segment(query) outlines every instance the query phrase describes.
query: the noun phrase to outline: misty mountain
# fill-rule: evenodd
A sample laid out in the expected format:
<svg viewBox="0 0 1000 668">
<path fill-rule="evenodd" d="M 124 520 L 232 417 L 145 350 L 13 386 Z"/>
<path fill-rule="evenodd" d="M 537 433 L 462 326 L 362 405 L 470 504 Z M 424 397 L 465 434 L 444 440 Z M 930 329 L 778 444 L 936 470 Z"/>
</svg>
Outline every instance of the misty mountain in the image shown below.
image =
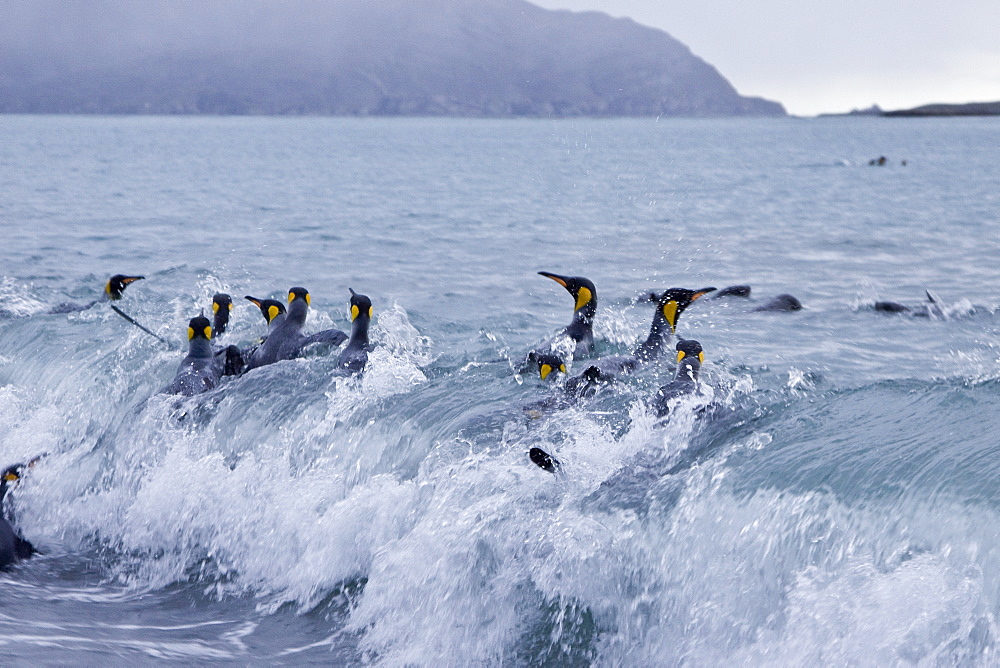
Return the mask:
<svg viewBox="0 0 1000 668">
<path fill-rule="evenodd" d="M 116 0 L 6 0 L 0 4 L 0 113 L 155 113 L 504 116 L 785 115 L 777 102 L 741 96 L 719 72 L 665 32 L 599 13 L 546 10 L 520 0 Z"/>
</svg>

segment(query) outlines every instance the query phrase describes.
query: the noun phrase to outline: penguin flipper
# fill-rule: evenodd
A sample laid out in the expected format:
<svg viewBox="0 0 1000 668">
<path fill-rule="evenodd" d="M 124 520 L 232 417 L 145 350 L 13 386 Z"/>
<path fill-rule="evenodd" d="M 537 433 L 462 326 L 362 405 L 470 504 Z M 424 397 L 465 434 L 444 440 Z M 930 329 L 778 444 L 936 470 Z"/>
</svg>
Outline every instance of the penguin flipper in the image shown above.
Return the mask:
<svg viewBox="0 0 1000 668">
<path fill-rule="evenodd" d="M 532 447 L 529 452 L 529 459 L 540 468 L 552 473 L 556 473 L 560 467 L 559 461 L 540 448 Z"/>
<path fill-rule="evenodd" d="M 329 329 L 318 332 L 306 337 L 303 346 L 307 346 L 312 344 L 321 343 L 335 346 L 339 346 L 348 339 L 348 335 L 343 331 L 335 329 Z"/>
</svg>

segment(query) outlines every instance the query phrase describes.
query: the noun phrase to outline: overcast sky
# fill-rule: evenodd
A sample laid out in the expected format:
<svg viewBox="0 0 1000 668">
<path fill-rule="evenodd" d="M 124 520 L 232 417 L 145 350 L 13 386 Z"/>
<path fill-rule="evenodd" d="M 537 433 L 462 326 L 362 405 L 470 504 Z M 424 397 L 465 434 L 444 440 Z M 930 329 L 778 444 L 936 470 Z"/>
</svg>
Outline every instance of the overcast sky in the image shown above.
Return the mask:
<svg viewBox="0 0 1000 668">
<path fill-rule="evenodd" d="M 597 10 L 665 30 L 719 70 L 742 94 L 763 96 L 783 103 L 790 113 L 801 115 L 846 111 L 878 104 L 885 109 L 907 108 L 933 102 L 1000 101 L 1000 0 L 532 0 L 535 4 L 552 9 Z"/>
</svg>

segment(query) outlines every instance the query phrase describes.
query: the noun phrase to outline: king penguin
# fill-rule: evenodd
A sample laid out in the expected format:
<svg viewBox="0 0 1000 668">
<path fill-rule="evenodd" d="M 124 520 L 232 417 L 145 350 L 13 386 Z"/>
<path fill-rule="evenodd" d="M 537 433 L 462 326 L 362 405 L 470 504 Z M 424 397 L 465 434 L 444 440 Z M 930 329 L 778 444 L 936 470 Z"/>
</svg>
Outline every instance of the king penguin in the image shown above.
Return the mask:
<svg viewBox="0 0 1000 668">
<path fill-rule="evenodd" d="M 128 285 L 136 281 L 145 279 L 145 276 L 133 276 L 117 274 L 110 277 L 104 287 L 104 290 L 100 298 L 85 304 L 64 303 L 52 309 L 51 313 L 59 314 L 76 312 L 86 310 L 104 301 L 117 301 L 122 299 L 124 291 Z"/>
<path fill-rule="evenodd" d="M 708 287 L 698 290 L 675 288 L 668 289 L 660 296 L 649 335 L 644 343 L 640 345 L 634 354 L 642 362 L 650 361 L 660 356 L 676 331 L 677 323 L 680 316 L 690 305 L 705 295 L 717 289 L 713 287 Z"/>
<path fill-rule="evenodd" d="M 230 346 L 217 355 L 211 345 L 212 331 L 210 322 L 205 316 L 198 316 L 190 320 L 187 332 L 189 341 L 188 355 L 181 361 L 174 379 L 162 392 L 166 394 L 179 394 L 185 396 L 193 396 L 214 388 L 225 373 L 228 365 L 227 358 L 233 355 L 240 355 L 235 346 Z"/>
<path fill-rule="evenodd" d="M 233 308 L 233 303 L 230 295 L 223 293 L 218 293 L 213 296 L 212 304 L 213 314 L 213 320 L 212 327 L 214 336 L 219 337 L 226 331 L 230 317 L 230 313 Z"/>
<path fill-rule="evenodd" d="M 284 321 L 286 314 L 286 310 L 283 304 L 277 300 L 256 298 L 248 295 L 245 298 L 259 308 L 268 326 L 267 333 L 261 337 L 254 343 L 241 350 L 241 360 L 245 364 L 249 361 L 272 332 Z"/>
<path fill-rule="evenodd" d="M 268 335 L 284 321 L 286 310 L 283 304 L 277 300 L 269 299 L 260 299 L 248 295 L 244 298 L 249 301 L 259 308 L 268 326 Z"/>
<path fill-rule="evenodd" d="M 641 365 L 650 363 L 660 358 L 675 333 L 680 315 L 693 303 L 705 295 L 714 291 L 715 287 L 708 287 L 698 290 L 671 288 L 657 296 L 657 305 L 648 337 L 631 355 L 619 355 L 602 358 L 588 365 L 581 374 L 570 379 L 566 384 L 566 391 L 582 394 L 593 390 L 593 384 L 610 382 L 625 374 L 629 374 Z"/>
<path fill-rule="evenodd" d="M 685 395 L 694 393 L 697 389 L 697 381 L 704 358 L 703 348 L 699 342 L 691 339 L 679 341 L 676 346 L 678 364 L 674 379 L 659 388 L 652 401 L 654 410 L 659 417 L 664 417 L 670 414 L 672 400 Z"/>
<path fill-rule="evenodd" d="M 24 466 L 19 464 L 7 468 L 0 476 L 0 569 L 3 569 L 21 560 L 27 559 L 34 553 L 34 549 L 30 542 L 24 540 L 12 526 L 6 516 L 4 509 L 4 500 L 10 484 L 19 480 Z"/>
<path fill-rule="evenodd" d="M 306 337 L 302 333 L 311 300 L 309 292 L 303 287 L 294 287 L 289 290 L 287 310 L 282 320 L 271 328 L 267 337 L 251 356 L 246 366 L 246 371 L 283 360 L 296 358 L 300 355 L 304 347 L 313 343 L 325 343 L 336 346 L 348 339 L 346 333 L 335 329 L 326 330 Z M 272 324 L 277 317 L 271 319 Z"/>
<path fill-rule="evenodd" d="M 802 310 L 803 306 L 801 302 L 795 296 L 785 293 L 778 295 L 765 304 L 753 309 L 752 312 L 792 312 Z"/>
<path fill-rule="evenodd" d="M 145 276 L 128 276 L 119 274 L 111 277 L 105 287 L 105 298 L 112 301 L 120 300 L 123 296 L 124 291 L 127 286 L 136 281 L 145 279 Z"/>
<path fill-rule="evenodd" d="M 877 301 L 873 306 L 875 311 L 887 313 L 900 313 L 909 315 L 915 317 L 928 317 L 940 319 L 945 319 L 947 313 L 946 306 L 942 300 L 935 294 L 928 290 L 924 290 L 928 301 L 925 304 L 913 307 L 906 306 L 898 302 L 886 301 Z"/>
<path fill-rule="evenodd" d="M 370 299 L 364 295 L 358 294 L 350 288 L 351 295 L 350 304 L 352 324 L 350 339 L 336 362 L 337 372 L 342 375 L 358 375 L 365 369 L 368 359 L 368 353 L 371 348 L 368 335 L 370 322 L 373 315 L 373 308 Z"/>
<path fill-rule="evenodd" d="M 593 322 L 597 307 L 597 292 L 594 283 L 587 278 L 562 276 L 540 270 L 539 274 L 555 281 L 564 287 L 575 299 L 573 318 L 570 324 L 563 329 L 559 336 L 567 336 L 575 345 L 573 351 L 574 359 L 592 354 L 594 350 Z M 547 347 L 552 349 L 554 342 Z"/>
</svg>

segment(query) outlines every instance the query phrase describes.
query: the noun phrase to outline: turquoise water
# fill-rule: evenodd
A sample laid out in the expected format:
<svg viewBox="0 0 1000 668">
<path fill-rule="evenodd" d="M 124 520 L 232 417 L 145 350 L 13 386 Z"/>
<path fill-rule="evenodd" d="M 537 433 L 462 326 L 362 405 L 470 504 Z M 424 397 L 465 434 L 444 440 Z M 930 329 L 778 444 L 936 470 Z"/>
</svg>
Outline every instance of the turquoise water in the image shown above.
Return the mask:
<svg viewBox="0 0 1000 668">
<path fill-rule="evenodd" d="M 571 120 L 528 121 L 0 116 L 0 223 L 7 251 L 0 272 L 0 466 L 48 453 L 9 496 L 18 526 L 43 554 L 0 574 L 0 650 L 10 663 L 149 662 L 632 665 L 991 663 L 1000 635 L 1000 506 L 997 255 L 1000 244 L 1000 164 L 996 160 L 996 119 Z M 680 333 L 705 347 L 704 394 L 658 425 L 645 408 L 668 372 L 650 369 L 582 403 L 529 422 L 520 408 L 554 390 L 517 370 L 524 354 L 569 322 L 573 299 L 538 270 L 590 277 L 598 288 L 597 340 L 600 354 L 626 352 L 647 333 L 652 308 L 636 299 L 650 289 L 752 284 L 752 300 L 700 300 L 681 317 Z M 360 381 L 332 377 L 333 357 L 321 353 L 257 370 L 189 401 L 158 395 L 183 356 L 186 323 L 221 289 L 238 301 L 225 343 L 248 344 L 265 331 L 262 318 L 242 295 L 283 297 L 294 284 L 313 293 L 307 331 L 348 326 L 348 287 L 371 296 L 375 310 L 371 366 Z M 142 273 L 120 306 L 173 344 L 163 346 L 101 305 L 79 313 L 51 314 L 56 304 L 94 300 L 111 273 Z M 879 315 L 870 306 L 880 298 L 920 305 L 927 288 L 946 302 L 945 318 Z M 806 304 L 801 313 L 753 313 L 752 308 L 785 291 Z M 526 460 L 531 446 L 556 453 L 565 469 L 555 477 Z M 699 418 L 697 401 L 716 406 Z"/>
</svg>

